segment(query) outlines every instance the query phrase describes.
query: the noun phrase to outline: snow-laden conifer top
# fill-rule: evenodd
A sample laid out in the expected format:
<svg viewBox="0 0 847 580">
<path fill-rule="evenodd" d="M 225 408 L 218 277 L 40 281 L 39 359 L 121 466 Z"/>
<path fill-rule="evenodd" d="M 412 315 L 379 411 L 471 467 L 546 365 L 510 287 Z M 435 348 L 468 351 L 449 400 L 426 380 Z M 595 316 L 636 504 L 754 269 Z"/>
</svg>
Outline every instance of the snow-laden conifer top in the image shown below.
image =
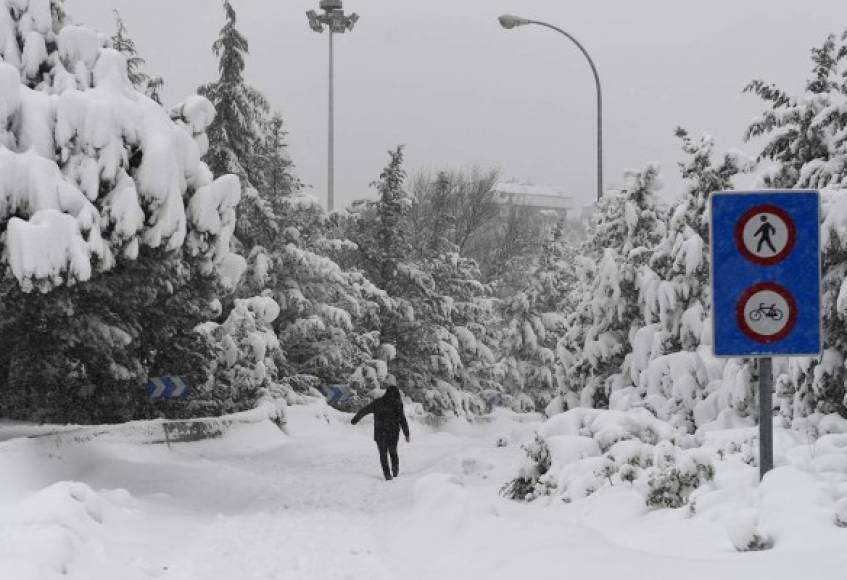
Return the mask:
<svg viewBox="0 0 847 580">
<path fill-rule="evenodd" d="M 214 108 L 204 97 L 192 96 L 169 113 L 130 84 L 125 56 L 112 48 L 110 39 L 86 27 L 71 25 L 64 18 L 60 0 L 0 0 L 0 227 L 5 232 L 0 239 L 0 258 L 26 292 L 36 287 L 43 291 L 62 284 L 90 279 L 93 272 L 109 270 L 120 258 L 135 259 L 143 246 L 173 251 L 185 246 L 191 254 L 201 258 L 209 272 L 216 263 L 230 262 L 229 270 L 238 275 L 239 265 L 232 266 L 229 245 L 241 188 L 237 179 L 228 177 L 216 180 L 201 159 L 209 145 L 204 132 L 214 118 Z"/>
</svg>

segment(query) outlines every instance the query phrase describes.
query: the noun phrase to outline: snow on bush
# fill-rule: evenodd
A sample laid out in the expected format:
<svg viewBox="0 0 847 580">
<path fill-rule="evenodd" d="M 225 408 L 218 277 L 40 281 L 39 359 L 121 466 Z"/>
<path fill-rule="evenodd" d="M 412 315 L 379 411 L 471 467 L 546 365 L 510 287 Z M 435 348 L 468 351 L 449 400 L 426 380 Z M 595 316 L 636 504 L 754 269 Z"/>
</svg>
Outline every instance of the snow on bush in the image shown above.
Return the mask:
<svg viewBox="0 0 847 580">
<path fill-rule="evenodd" d="M 546 495 L 544 487 L 540 482 L 540 478 L 548 472 L 551 466 L 550 450 L 545 441 L 540 435 L 536 434 L 534 441 L 522 447 L 526 453 L 528 461 L 521 467 L 517 476 L 501 488 L 501 494 L 511 499 L 530 501 L 541 495 Z"/>
<path fill-rule="evenodd" d="M 90 558 L 96 561 L 102 548 L 100 537 L 105 531 L 103 525 L 110 510 L 115 509 L 101 495 L 94 492 L 88 485 L 78 482 L 60 482 L 34 493 L 22 501 L 0 508 L 0 536 L 14 538 L 12 542 L 3 542 L 0 546 L 0 565 L 4 578 L 52 578 L 67 575 L 71 565 L 81 559 Z"/>
<path fill-rule="evenodd" d="M 842 498 L 836 503 L 835 508 L 835 520 L 836 524 L 840 527 L 847 527 L 847 498 Z"/>
<path fill-rule="evenodd" d="M 672 439 L 675 435 L 674 429 L 666 423 L 657 419 L 644 409 L 635 409 L 629 412 L 608 411 L 582 408 L 570 411 L 553 417 L 542 426 L 541 435 L 547 438 L 558 435 L 567 435 L 594 438 L 601 450 L 607 452 L 618 440 L 637 439 L 653 445 L 661 440 Z"/>
<path fill-rule="evenodd" d="M 740 552 L 749 551 L 758 551 L 772 548 L 773 543 L 768 534 L 761 529 L 758 520 L 758 516 L 755 510 L 747 509 L 730 520 L 726 525 L 727 533 L 730 540 L 736 550 Z"/>
<path fill-rule="evenodd" d="M 201 159 L 206 141 L 204 133 L 214 116 L 214 109 L 205 98 L 194 96 L 175 108 L 172 116 L 154 101 L 134 89 L 128 78 L 126 57 L 112 48 L 109 40 L 89 28 L 66 24 L 59 0 L 34 0 L 27 2 L 0 0 L 0 227 L 5 232 L 0 239 L 0 268 L 7 269 L 25 291 L 46 290 L 90 279 L 94 273 L 112 269 L 120 258 L 136 259 L 140 246 L 177 250 L 189 239 L 188 251 L 205 263 L 208 271 L 227 260 L 240 188 L 238 181 L 227 177 L 216 180 Z"/>
<path fill-rule="evenodd" d="M 687 503 L 692 493 L 704 483 L 714 479 L 715 471 L 711 455 L 700 450 L 688 450 L 682 452 L 667 442 L 662 442 L 656 449 L 656 467 L 649 472 L 647 483 L 648 491 L 646 500 L 648 505 L 659 507 L 677 508 L 681 507 Z"/>
<path fill-rule="evenodd" d="M 644 495 L 646 505 L 676 508 L 686 505 L 693 491 L 714 478 L 713 453 L 698 449 L 687 449 L 693 442 L 689 436 L 677 432 L 668 424 L 657 419 L 644 409 L 636 409 L 627 413 L 589 409 L 576 409 L 553 417 L 545 423 L 533 443 L 525 448 L 527 459 L 515 479 L 505 485 L 501 492 L 507 497 L 529 501 L 545 495 L 558 494 L 563 501 L 570 502 L 589 496 L 606 486 L 630 485 Z"/>
</svg>

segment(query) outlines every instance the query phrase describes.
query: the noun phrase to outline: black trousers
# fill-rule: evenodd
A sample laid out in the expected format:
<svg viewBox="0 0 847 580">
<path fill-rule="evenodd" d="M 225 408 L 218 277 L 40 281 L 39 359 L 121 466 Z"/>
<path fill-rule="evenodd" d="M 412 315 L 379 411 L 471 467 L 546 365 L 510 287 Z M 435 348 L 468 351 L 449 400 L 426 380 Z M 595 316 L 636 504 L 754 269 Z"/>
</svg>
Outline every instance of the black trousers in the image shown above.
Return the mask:
<svg viewBox="0 0 847 580">
<path fill-rule="evenodd" d="M 379 453 L 380 462 L 385 479 L 388 480 L 392 478 L 392 474 L 395 478 L 399 473 L 399 459 L 397 449 L 397 441 L 389 442 L 383 442 L 377 441 Z M 389 470 L 389 456 L 391 465 Z"/>
</svg>

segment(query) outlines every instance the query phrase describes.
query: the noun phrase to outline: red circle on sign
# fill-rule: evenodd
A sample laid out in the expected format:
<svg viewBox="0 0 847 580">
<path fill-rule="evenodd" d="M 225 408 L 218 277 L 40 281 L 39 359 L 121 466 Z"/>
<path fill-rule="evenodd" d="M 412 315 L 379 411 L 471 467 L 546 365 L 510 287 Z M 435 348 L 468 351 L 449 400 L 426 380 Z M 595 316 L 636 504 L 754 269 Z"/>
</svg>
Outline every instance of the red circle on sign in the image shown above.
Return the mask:
<svg viewBox="0 0 847 580">
<path fill-rule="evenodd" d="M 736 312 L 737 323 L 742 332 L 748 337 L 757 342 L 767 344 L 777 342 L 788 336 L 795 327 L 798 316 L 797 304 L 791 293 L 780 285 L 768 282 L 754 285 L 745 291 L 737 303 Z M 779 332 L 769 335 L 759 334 L 747 322 L 745 314 L 745 306 L 752 296 L 760 291 L 770 291 L 777 294 L 785 300 L 788 306 L 788 321 Z"/>
<path fill-rule="evenodd" d="M 796 227 L 790 215 L 783 208 L 773 205 L 765 204 L 753 207 L 743 214 L 736 224 L 735 233 L 735 240 L 738 250 L 746 259 L 758 265 L 765 266 L 771 266 L 784 260 L 794 249 L 796 242 Z M 785 246 L 779 253 L 767 258 L 756 255 L 749 250 L 744 242 L 744 231 L 748 222 L 756 216 L 765 213 L 769 213 L 777 216 L 785 224 L 787 231 L 787 240 Z"/>
</svg>

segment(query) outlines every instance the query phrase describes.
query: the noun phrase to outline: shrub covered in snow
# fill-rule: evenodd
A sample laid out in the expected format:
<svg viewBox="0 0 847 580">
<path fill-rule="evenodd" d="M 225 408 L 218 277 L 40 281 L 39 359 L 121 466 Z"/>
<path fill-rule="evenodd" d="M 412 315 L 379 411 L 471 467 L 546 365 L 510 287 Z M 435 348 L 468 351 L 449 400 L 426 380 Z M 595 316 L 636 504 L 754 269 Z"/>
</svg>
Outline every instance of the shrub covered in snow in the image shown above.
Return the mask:
<svg viewBox="0 0 847 580">
<path fill-rule="evenodd" d="M 835 508 L 835 523 L 840 527 L 847 527 L 847 498 L 842 498 L 836 503 Z"/>
<path fill-rule="evenodd" d="M 517 477 L 503 486 L 500 493 L 505 497 L 516 500 L 529 501 L 541 495 L 548 495 L 544 485 L 540 483 L 540 479 L 548 472 L 551 466 L 550 450 L 545 441 L 540 435 L 536 433 L 534 441 L 522 447 L 527 454 L 527 462 L 521 467 Z"/>
<path fill-rule="evenodd" d="M 711 457 L 703 453 L 698 453 L 693 450 L 681 452 L 666 441 L 656 447 L 656 465 L 649 473 L 647 482 L 648 492 L 646 500 L 648 505 L 659 507 L 678 508 L 686 504 L 692 493 L 704 483 L 714 479 L 714 467 Z"/>
<path fill-rule="evenodd" d="M 738 552 L 755 551 L 759 551 L 769 549 L 773 547 L 773 541 L 769 535 L 762 529 L 758 522 L 758 518 L 756 512 L 752 510 L 746 510 L 731 519 L 726 525 L 727 534 L 732 544 Z"/>
<path fill-rule="evenodd" d="M 505 496 L 528 501 L 544 495 L 557 494 L 563 501 L 572 502 L 593 494 L 605 487 L 624 484 L 631 486 L 644 496 L 646 505 L 675 508 L 685 505 L 693 491 L 714 478 L 714 467 L 711 454 L 698 449 L 683 449 L 680 445 L 690 445 L 688 436 L 678 434 L 671 426 L 654 418 L 645 410 L 635 410 L 628 413 L 586 409 L 576 409 L 556 416 L 545 423 L 533 444 L 525 448 L 528 458 L 515 479 L 505 485 L 502 491 Z"/>
</svg>

